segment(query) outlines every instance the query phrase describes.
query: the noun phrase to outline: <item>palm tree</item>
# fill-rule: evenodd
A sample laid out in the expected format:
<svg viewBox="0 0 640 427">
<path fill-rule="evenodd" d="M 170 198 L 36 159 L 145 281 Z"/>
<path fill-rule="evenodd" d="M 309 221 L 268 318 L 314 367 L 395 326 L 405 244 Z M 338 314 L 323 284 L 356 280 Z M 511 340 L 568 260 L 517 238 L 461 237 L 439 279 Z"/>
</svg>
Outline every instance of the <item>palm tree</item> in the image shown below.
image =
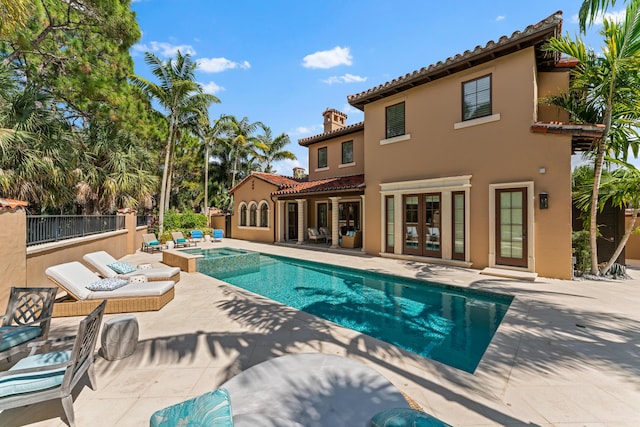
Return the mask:
<svg viewBox="0 0 640 427">
<path fill-rule="evenodd" d="M 238 157 L 247 155 L 251 151 L 246 151 L 258 146 L 262 146 L 262 143 L 253 135 L 259 126 L 263 126 L 261 122 L 250 123 L 248 118 L 246 117 L 239 121 L 234 117 L 230 115 L 229 122 L 231 137 L 231 146 L 233 149 L 234 155 L 231 188 L 235 186 L 238 169 Z"/>
<path fill-rule="evenodd" d="M 290 142 L 289 136 L 284 133 L 281 134 L 274 139 L 270 127 L 262 125 L 264 133 L 257 138 L 262 143 L 253 152 L 254 155 L 263 166 L 263 171 L 269 173 L 273 173 L 272 163 L 286 159 L 295 160 L 296 158 L 295 154 L 289 151 L 284 149 Z"/>
<path fill-rule="evenodd" d="M 606 12 L 609 6 L 614 7 L 617 0 L 584 0 L 580 8 L 578 17 L 579 19 L 580 30 L 584 33 L 586 30 L 587 24 L 591 24 L 599 14 Z"/>
<path fill-rule="evenodd" d="M 620 155 L 625 156 L 624 146 L 630 143 L 637 144 L 637 140 L 631 141 L 616 137 L 621 134 L 616 130 L 633 128 L 633 120 L 629 120 L 629 112 L 633 112 L 639 104 L 638 77 L 637 70 L 640 64 L 640 0 L 632 0 L 626 9 L 625 21 L 619 24 L 605 18 L 603 29 L 601 33 L 604 38 L 603 52 L 598 55 L 585 47 L 582 39 L 572 40 L 569 36 L 552 38 L 546 47 L 549 51 L 573 57 L 581 61 L 573 73 L 570 91 L 571 95 L 581 97 L 584 103 L 590 108 L 597 111 L 604 128 L 602 136 L 598 139 L 592 148 L 594 159 L 594 178 L 590 214 L 590 224 L 591 274 L 598 274 L 597 251 L 597 225 L 596 220 L 598 205 L 598 196 L 603 165 L 606 154 L 611 154 L 615 157 Z"/>
<path fill-rule="evenodd" d="M 219 101 L 215 96 L 203 92 L 202 86 L 195 81 L 195 71 L 197 64 L 193 62 L 189 54 L 183 55 L 178 51 L 175 60 L 171 59 L 165 62 L 149 51 L 145 55 L 145 61 L 151 68 L 152 74 L 161 82 L 157 84 L 137 76 L 132 77 L 133 84 L 143 90 L 148 96 L 157 101 L 167 114 L 168 132 L 165 150 L 165 158 L 160 192 L 159 227 L 159 232 L 163 233 L 164 209 L 168 191 L 167 184 L 170 165 L 171 151 L 174 144 L 181 115 L 210 104 Z"/>
<path fill-rule="evenodd" d="M 210 156 L 211 150 L 215 148 L 221 138 L 230 132 L 231 128 L 229 122 L 231 116 L 225 115 L 221 115 L 219 119 L 217 119 L 211 127 L 208 116 L 204 118 L 203 122 L 200 129 L 200 136 L 204 144 L 205 149 L 204 156 L 204 164 L 205 168 L 204 179 L 204 204 L 206 210 L 209 206 L 209 202 L 208 198 L 209 194 L 209 172 Z"/>
</svg>

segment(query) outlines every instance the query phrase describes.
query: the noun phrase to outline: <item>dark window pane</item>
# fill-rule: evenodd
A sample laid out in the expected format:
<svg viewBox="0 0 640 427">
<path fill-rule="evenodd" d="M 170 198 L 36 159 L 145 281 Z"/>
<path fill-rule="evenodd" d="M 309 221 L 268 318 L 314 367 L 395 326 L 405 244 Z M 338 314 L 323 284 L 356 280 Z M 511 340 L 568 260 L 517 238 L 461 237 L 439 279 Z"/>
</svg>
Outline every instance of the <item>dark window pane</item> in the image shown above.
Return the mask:
<svg viewBox="0 0 640 427">
<path fill-rule="evenodd" d="M 318 149 L 318 168 L 323 168 L 327 167 L 327 147 L 323 147 Z"/>
<path fill-rule="evenodd" d="M 353 141 L 350 141 L 342 143 L 342 164 L 346 164 L 354 162 L 353 161 Z"/>
<path fill-rule="evenodd" d="M 462 114 L 463 120 L 467 120 L 487 116 L 492 114 L 491 99 L 491 75 L 463 83 L 463 99 Z"/>
<path fill-rule="evenodd" d="M 386 108 L 386 138 L 391 138 L 396 136 L 405 135 L 405 103 L 403 102 L 398 104 L 393 105 Z"/>
</svg>

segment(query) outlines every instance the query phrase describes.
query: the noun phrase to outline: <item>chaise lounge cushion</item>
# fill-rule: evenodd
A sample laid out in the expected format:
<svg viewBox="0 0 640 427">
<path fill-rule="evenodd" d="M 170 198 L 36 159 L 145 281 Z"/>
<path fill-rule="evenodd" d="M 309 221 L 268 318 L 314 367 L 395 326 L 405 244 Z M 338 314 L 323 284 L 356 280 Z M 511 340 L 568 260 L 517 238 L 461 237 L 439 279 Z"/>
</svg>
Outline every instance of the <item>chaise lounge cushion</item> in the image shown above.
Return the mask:
<svg viewBox="0 0 640 427">
<path fill-rule="evenodd" d="M 31 340 L 41 335 L 43 329 L 39 326 L 12 326 L 6 326 L 0 327 L 0 333 L 2 336 L 0 343 L 0 352 L 1 352 Z"/>
<path fill-rule="evenodd" d="M 80 300 L 87 300 L 106 299 L 126 297 L 135 297 L 158 296 L 163 295 L 176 284 L 172 281 L 159 281 L 131 284 L 112 291 L 91 291 L 85 287 L 89 284 L 100 280 L 99 276 L 80 263 L 76 261 L 50 267 L 45 270 L 45 274 L 70 292 L 75 297 Z"/>
<path fill-rule="evenodd" d="M 113 264 L 119 262 L 106 251 L 99 251 L 90 253 L 83 256 L 83 260 L 85 261 L 97 270 L 99 274 L 106 278 L 111 277 L 116 277 L 120 274 L 122 274 L 121 278 L 125 278 L 140 274 L 144 274 L 149 280 L 168 280 L 180 274 L 180 267 L 161 267 L 142 269 L 138 269 L 134 268 L 132 271 L 125 273 L 118 273 L 112 267 Z M 131 264 L 125 262 L 125 264 L 131 265 L 133 267 Z"/>
<path fill-rule="evenodd" d="M 0 381 L 0 397 L 48 389 L 60 385 L 62 382 L 65 371 L 65 366 L 43 371 L 36 373 L 23 374 L 17 373 L 14 375 L 3 377 Z M 70 359 L 71 351 L 62 351 L 52 353 L 40 354 L 29 356 L 21 360 L 8 370 L 9 372 L 27 368 L 44 367 L 51 365 L 68 362 Z"/>
</svg>

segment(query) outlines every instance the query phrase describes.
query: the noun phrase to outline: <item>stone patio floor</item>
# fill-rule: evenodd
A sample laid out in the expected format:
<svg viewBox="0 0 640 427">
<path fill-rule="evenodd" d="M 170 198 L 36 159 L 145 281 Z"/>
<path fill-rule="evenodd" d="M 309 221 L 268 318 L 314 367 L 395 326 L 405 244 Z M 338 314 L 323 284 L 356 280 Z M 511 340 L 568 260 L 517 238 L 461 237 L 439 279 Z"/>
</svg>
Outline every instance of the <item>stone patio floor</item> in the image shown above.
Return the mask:
<svg viewBox="0 0 640 427">
<path fill-rule="evenodd" d="M 599 281 L 568 281 L 540 278 L 532 283 L 481 275 L 475 270 L 372 257 L 353 256 L 225 239 L 215 243 L 202 243 L 203 247 L 234 247 L 435 281 L 452 285 L 509 293 L 516 297 L 474 374 L 470 374 L 421 357 L 362 334 L 280 304 L 199 273 L 183 274 L 177 286 L 175 299 L 158 312 L 135 313 L 140 325 L 140 341 L 134 355 L 113 363 L 96 356 L 98 391 L 91 391 L 86 381 L 74 389 L 77 426 L 147 426 L 151 414 L 156 410 L 214 389 L 240 372 L 256 364 L 286 354 L 317 352 L 345 356 L 374 368 L 433 415 L 454 426 L 640 426 L 640 269 L 628 268 L 631 280 Z M 60 416 L 63 412 L 59 400 L 0 412 L 0 426 L 63 426 Z M 79 318 L 54 318 L 50 337 L 75 334 Z M 133 263 L 151 262 L 159 265 L 161 254 L 138 253 L 122 258 Z"/>
</svg>

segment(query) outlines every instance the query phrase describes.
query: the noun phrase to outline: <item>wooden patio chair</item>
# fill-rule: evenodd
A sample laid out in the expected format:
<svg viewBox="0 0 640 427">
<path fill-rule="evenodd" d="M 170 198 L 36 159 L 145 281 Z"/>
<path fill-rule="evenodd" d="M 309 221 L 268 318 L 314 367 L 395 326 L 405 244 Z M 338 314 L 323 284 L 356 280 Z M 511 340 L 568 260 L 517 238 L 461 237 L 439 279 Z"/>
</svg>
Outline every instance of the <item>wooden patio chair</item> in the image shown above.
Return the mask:
<svg viewBox="0 0 640 427">
<path fill-rule="evenodd" d="M 21 360 L 7 371 L 0 372 L 0 410 L 25 406 L 55 399 L 61 399 L 67 423 L 72 427 L 75 426 L 72 391 L 87 372 L 92 390 L 97 389 L 94 367 L 94 351 L 106 304 L 104 300 L 96 309 L 80 322 L 77 335 L 73 337 L 66 337 L 55 340 L 41 341 L 29 344 L 32 350 L 29 356 Z M 67 343 L 74 339 L 73 349 L 65 351 L 49 351 L 45 353 L 38 353 L 39 348 L 48 348 Z"/>
<path fill-rule="evenodd" d="M 174 242 L 175 248 L 186 247 L 197 246 L 197 242 L 186 238 L 185 237 L 181 231 L 174 231 L 176 232 L 171 232 L 172 238 Z"/>
<path fill-rule="evenodd" d="M 167 247 L 162 245 L 158 240 L 154 233 L 143 233 L 142 236 L 143 241 L 142 246 L 143 251 L 152 253 L 156 251 L 161 251 Z"/>
<path fill-rule="evenodd" d="M 0 329 L 0 360 L 9 358 L 14 355 L 27 350 L 27 344 L 37 339 L 46 339 L 48 335 L 57 288 L 53 287 L 35 288 L 24 288 L 12 287 L 4 316 L 2 316 L 2 325 Z"/>
</svg>

